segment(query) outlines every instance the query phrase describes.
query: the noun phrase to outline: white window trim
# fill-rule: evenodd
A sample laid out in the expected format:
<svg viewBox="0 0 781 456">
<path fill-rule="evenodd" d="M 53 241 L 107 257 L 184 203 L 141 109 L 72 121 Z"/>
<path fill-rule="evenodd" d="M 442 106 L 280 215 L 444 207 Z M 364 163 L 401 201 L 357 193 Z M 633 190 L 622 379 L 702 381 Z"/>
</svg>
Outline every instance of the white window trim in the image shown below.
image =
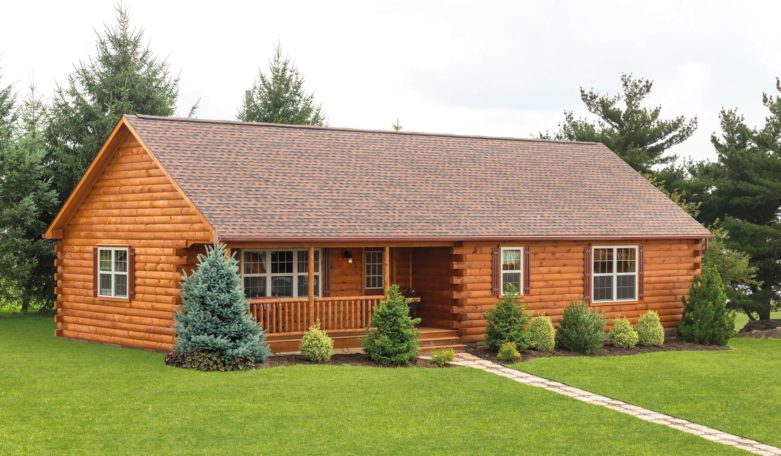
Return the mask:
<svg viewBox="0 0 781 456">
<path fill-rule="evenodd" d="M 111 298 L 118 298 L 125 299 L 129 297 L 130 282 L 129 284 L 129 270 L 130 266 L 129 247 L 98 247 L 97 263 L 96 267 L 97 279 L 97 293 L 98 297 Z M 125 272 L 121 272 L 115 271 L 116 253 L 118 251 L 122 251 L 125 253 L 127 265 Z M 122 295 L 115 294 L 115 276 L 126 276 L 126 293 Z M 101 252 L 105 251 L 111 252 L 110 271 L 101 271 L 100 264 Z M 111 278 L 110 294 L 105 294 L 101 293 L 100 279 L 102 275 L 109 275 Z"/>
<path fill-rule="evenodd" d="M 384 266 L 385 259 L 384 257 L 385 253 L 384 249 L 378 248 L 368 248 L 363 250 L 363 282 L 364 290 L 384 290 L 384 285 L 385 275 Z M 379 275 L 371 275 L 371 277 L 380 277 L 382 285 L 375 287 L 367 287 L 367 280 L 370 276 L 366 273 L 368 264 L 367 256 L 370 252 L 373 253 L 380 253 L 382 260 L 380 264 L 382 271 Z"/>
<path fill-rule="evenodd" d="M 591 273 L 591 298 L 593 303 L 631 302 L 638 302 L 639 287 L 639 249 L 637 245 L 605 245 L 603 246 L 592 246 L 590 263 Z M 594 254 L 596 249 L 613 249 L 613 273 L 594 273 Z M 634 249 L 635 253 L 635 273 L 621 273 L 617 272 L 617 249 Z M 596 277 L 604 277 L 607 276 L 612 276 L 613 289 L 612 292 L 613 299 L 604 300 L 597 300 L 594 296 L 594 285 Z M 616 299 L 617 295 L 618 281 L 617 276 L 631 276 L 633 275 L 635 279 L 635 288 L 634 286 L 635 295 L 633 298 L 625 299 Z"/>
<path fill-rule="evenodd" d="M 499 266 L 500 270 L 500 293 L 503 297 L 505 290 L 505 282 L 504 278 L 505 272 L 510 273 L 520 273 L 520 287 L 518 291 L 519 296 L 524 294 L 524 247 L 511 247 L 502 247 L 500 250 Z M 505 250 L 515 250 L 520 251 L 520 269 L 516 271 L 514 270 L 505 271 L 503 268 L 503 259 Z"/>
<path fill-rule="evenodd" d="M 308 297 L 308 294 L 303 296 L 298 296 L 298 287 L 299 277 L 303 275 L 308 276 L 308 271 L 298 272 L 298 252 L 304 252 L 308 254 L 308 249 L 290 249 L 278 248 L 276 249 L 242 249 L 240 259 L 241 282 L 243 290 L 244 284 L 244 277 L 259 277 L 266 278 L 266 294 L 265 298 L 275 298 L 271 293 L 271 277 L 278 277 L 293 276 L 293 283 L 292 285 L 293 297 Z M 293 252 L 293 272 L 289 273 L 271 273 L 271 253 L 280 251 Z M 244 273 L 245 252 L 252 252 L 256 253 L 265 252 L 265 257 L 264 264 L 266 273 L 256 274 Z M 321 277 L 321 272 L 323 261 L 321 249 L 315 249 L 320 259 L 318 266 L 313 275 L 317 278 Z M 315 290 L 315 296 L 321 296 L 323 283 L 320 283 L 320 288 Z M 281 299 L 290 297 L 278 297 Z M 265 297 L 256 297 L 261 299 Z"/>
</svg>

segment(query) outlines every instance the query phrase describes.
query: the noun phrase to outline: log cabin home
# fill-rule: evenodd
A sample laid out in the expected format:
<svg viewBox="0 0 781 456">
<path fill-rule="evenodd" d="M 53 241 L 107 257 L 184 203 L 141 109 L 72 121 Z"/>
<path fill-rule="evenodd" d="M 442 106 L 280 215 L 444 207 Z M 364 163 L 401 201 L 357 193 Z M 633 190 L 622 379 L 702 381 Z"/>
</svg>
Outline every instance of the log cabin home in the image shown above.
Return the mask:
<svg viewBox="0 0 781 456">
<path fill-rule="evenodd" d="M 358 347 L 373 310 L 391 283 L 415 296 L 423 349 L 461 346 L 484 338 L 484 312 L 494 305 L 506 284 L 515 284 L 531 311 L 548 314 L 556 323 L 567 305 L 582 298 L 611 318 L 621 314 L 634 321 L 649 308 L 658 312 L 666 329 L 674 328 L 682 313 L 681 299 L 700 270 L 701 252 L 710 233 L 603 144 L 183 119 L 136 115 L 123 116 L 44 236 L 56 240 L 56 336 L 154 350 L 171 350 L 175 340 L 172 321 L 179 301 L 182 272 L 191 269 L 206 245 L 221 241 L 237 258 L 251 314 L 261 323 L 274 352 L 296 350 L 302 333 L 318 319 L 339 348 Z"/>
</svg>

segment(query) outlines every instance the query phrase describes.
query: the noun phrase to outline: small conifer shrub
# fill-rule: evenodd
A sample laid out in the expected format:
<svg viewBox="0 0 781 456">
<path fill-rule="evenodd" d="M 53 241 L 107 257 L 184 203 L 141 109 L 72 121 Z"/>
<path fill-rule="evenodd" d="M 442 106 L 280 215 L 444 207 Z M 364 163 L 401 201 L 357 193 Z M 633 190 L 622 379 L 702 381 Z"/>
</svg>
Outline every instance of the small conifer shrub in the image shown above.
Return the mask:
<svg viewBox="0 0 781 456">
<path fill-rule="evenodd" d="M 433 353 L 431 357 L 433 362 L 440 367 L 444 367 L 455 359 L 455 351 L 449 348 L 445 349 L 439 350 Z"/>
<path fill-rule="evenodd" d="M 678 332 L 683 340 L 703 344 L 725 345 L 734 334 L 734 326 L 735 312 L 726 308 L 726 295 L 723 283 L 715 267 L 707 266 L 703 271 L 701 276 L 695 276 L 694 281 L 690 288 L 688 300 L 685 296 L 681 299 L 684 305 L 683 316 L 678 326 Z"/>
<path fill-rule="evenodd" d="M 392 285 L 388 290 L 387 298 L 381 301 L 373 310 L 372 319 L 367 337 L 362 341 L 363 348 L 373 361 L 385 365 L 405 365 L 415 358 L 419 350 L 419 336 L 416 326 L 421 322 L 420 318 L 411 318 L 409 314 L 409 308 L 406 298 L 401 294 L 397 285 Z"/>
<path fill-rule="evenodd" d="M 500 349 L 501 345 L 507 342 L 513 342 L 517 349 L 525 349 L 529 347 L 530 341 L 530 335 L 527 326 L 530 318 L 529 314 L 525 313 L 526 307 L 519 298 L 518 291 L 512 284 L 508 284 L 504 294 L 497 303 L 496 307 L 485 312 L 484 316 L 488 323 L 486 330 L 485 342 L 489 349 L 496 352 Z"/>
<path fill-rule="evenodd" d="M 550 318 L 543 314 L 533 319 L 529 325 L 530 339 L 530 348 L 543 352 L 549 352 L 554 350 L 555 346 L 555 336 L 556 332 Z"/>
<path fill-rule="evenodd" d="M 331 359 L 333 352 L 333 341 L 325 332 L 320 329 L 320 322 L 318 321 L 315 325 L 311 326 L 303 336 L 300 345 L 300 351 L 304 359 L 314 362 L 321 363 L 327 362 Z"/>
<path fill-rule="evenodd" d="M 565 309 L 563 316 L 556 334 L 556 341 L 562 348 L 587 354 L 596 354 L 603 346 L 605 335 L 604 331 L 605 325 L 605 316 L 600 312 L 589 308 L 588 304 L 582 300 L 571 304 Z"/>
<path fill-rule="evenodd" d="M 516 344 L 513 342 L 506 342 L 501 345 L 497 355 L 497 360 L 504 362 L 513 362 L 519 360 L 521 357 L 521 355 L 517 348 Z"/>
<path fill-rule="evenodd" d="M 612 327 L 608 335 L 609 342 L 614 346 L 618 348 L 633 348 L 637 345 L 639 338 L 638 334 L 632 326 L 628 319 L 621 317 L 619 317 L 615 319 L 614 318 Z"/>
<path fill-rule="evenodd" d="M 664 328 L 661 323 L 658 313 L 649 310 L 641 316 L 635 328 L 638 334 L 638 344 L 644 346 L 655 346 L 659 347 L 663 346 L 665 338 Z"/>
</svg>

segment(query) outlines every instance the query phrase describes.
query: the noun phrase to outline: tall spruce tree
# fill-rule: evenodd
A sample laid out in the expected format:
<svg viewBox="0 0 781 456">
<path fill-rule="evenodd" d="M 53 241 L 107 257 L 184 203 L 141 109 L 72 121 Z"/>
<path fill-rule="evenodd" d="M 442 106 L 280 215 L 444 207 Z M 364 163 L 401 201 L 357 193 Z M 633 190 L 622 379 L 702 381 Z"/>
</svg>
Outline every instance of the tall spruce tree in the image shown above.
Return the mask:
<svg viewBox="0 0 781 456">
<path fill-rule="evenodd" d="M 721 219 L 720 225 L 730 233 L 725 243 L 727 247 L 750 254 L 750 266 L 756 268 L 756 283 L 750 286 L 749 299 L 742 300 L 741 309 L 753 318 L 768 319 L 772 309 L 781 305 L 781 213 L 781 95 L 763 94 L 763 102 L 770 113 L 766 119 L 763 127 L 758 129 L 749 127 L 742 116 L 734 110 L 723 110 L 721 114 L 721 136 L 712 136 L 712 142 L 718 154 L 717 162 L 703 165 L 695 177 L 700 181 L 699 186 L 706 189 L 701 210 L 701 221 L 709 225 Z M 776 80 L 776 88 L 781 94 L 781 81 Z"/>
<path fill-rule="evenodd" d="M 321 106 L 314 101 L 314 93 L 304 91 L 304 77 L 289 57 L 284 55 L 281 44 L 277 43 L 274 49 L 274 55 L 268 69 L 268 73 L 259 72 L 259 78 L 250 90 L 246 91 L 243 104 L 237 116 L 240 121 L 304 125 L 325 125 L 326 120 Z"/>
<path fill-rule="evenodd" d="M 643 173 L 652 173 L 660 166 L 669 165 L 675 161 L 675 155 L 667 154 L 669 148 L 686 140 L 693 134 L 697 125 L 696 118 L 688 120 L 682 115 L 671 119 L 661 119 L 661 106 L 648 108 L 642 105 L 652 89 L 654 82 L 641 78 L 633 78 L 631 74 L 621 74 L 622 93 L 614 96 L 598 93 L 593 90 L 580 89 L 581 99 L 590 113 L 596 117 L 595 121 L 584 118 L 578 120 L 571 111 L 565 111 L 564 121 L 560 123 L 558 131 L 552 134 L 544 133 L 541 137 L 552 137 L 556 139 L 600 142 L 606 145 L 636 170 Z"/>
<path fill-rule="evenodd" d="M 122 115 L 136 113 L 168 116 L 174 113 L 178 92 L 178 78 L 171 75 L 168 63 L 155 57 L 151 51 L 143 42 L 143 30 L 131 28 L 129 11 L 120 4 L 116 8 L 116 21 L 114 25 L 104 27 L 103 33 L 98 33 L 96 58 L 78 64 L 69 76 L 66 84 L 57 88 L 53 102 L 52 119 L 46 134 L 50 147 L 47 158 L 51 165 L 53 182 L 61 201 L 65 200 Z"/>
<path fill-rule="evenodd" d="M 3 146 L 4 139 L 0 139 L 0 302 L 20 304 L 23 312 L 33 308 L 50 308 L 53 301 L 54 254 L 52 241 L 44 240 L 41 236 L 51 215 L 57 206 L 56 192 L 52 189 L 43 161 L 45 153 L 45 142 L 42 134 L 46 119 L 46 108 L 43 102 L 36 94 L 34 85 L 31 85 L 29 94 L 23 101 L 18 111 L 18 121 L 10 143 Z"/>
<path fill-rule="evenodd" d="M 248 313 L 248 306 L 238 274 L 238 263 L 235 257 L 229 257 L 223 245 L 208 246 L 205 255 L 199 255 L 197 268 L 193 274 L 185 277 L 182 286 L 182 304 L 183 312 L 177 312 L 175 320 L 176 344 L 174 351 L 184 357 L 183 366 L 198 368 L 204 370 L 230 370 L 254 367 L 254 362 L 264 362 L 270 351 L 265 343 L 265 334 Z"/>
</svg>

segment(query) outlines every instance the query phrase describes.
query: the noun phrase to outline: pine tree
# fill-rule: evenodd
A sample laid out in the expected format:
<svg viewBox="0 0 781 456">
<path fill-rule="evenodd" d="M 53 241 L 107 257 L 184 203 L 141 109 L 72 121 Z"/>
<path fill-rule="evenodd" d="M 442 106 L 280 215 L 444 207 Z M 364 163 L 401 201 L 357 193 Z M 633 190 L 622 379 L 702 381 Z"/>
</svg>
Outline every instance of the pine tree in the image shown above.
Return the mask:
<svg viewBox="0 0 781 456">
<path fill-rule="evenodd" d="M 372 315 L 372 320 L 367 337 L 363 341 L 363 347 L 373 361 L 386 365 L 400 365 L 407 364 L 415 358 L 419 349 L 419 335 L 415 327 L 422 320 L 418 318 L 410 318 L 409 313 L 409 308 L 406 298 L 401 294 L 397 285 L 392 285 L 388 290 L 387 298 L 374 308 Z"/>
<path fill-rule="evenodd" d="M 194 273 L 184 278 L 182 288 L 182 312 L 177 312 L 175 321 L 176 343 L 174 351 L 184 357 L 183 365 L 207 370 L 229 370 L 253 367 L 255 362 L 264 362 L 270 352 L 265 342 L 265 334 L 260 326 L 248 313 L 248 307 L 238 273 L 238 263 L 235 257 L 228 257 L 224 245 L 207 246 L 206 255 L 199 255 L 197 268 Z M 211 369 L 207 368 L 202 364 L 204 359 L 212 361 Z"/>
<path fill-rule="evenodd" d="M 580 89 L 581 99 L 590 113 L 597 117 L 596 121 L 585 119 L 576 119 L 572 111 L 566 111 L 564 121 L 559 124 L 559 130 L 552 135 L 555 139 L 601 142 L 611 149 L 637 171 L 651 174 L 656 166 L 672 164 L 677 157 L 666 153 L 669 148 L 686 140 L 693 134 L 697 125 L 696 118 L 688 120 L 682 115 L 669 120 L 661 119 L 661 106 L 646 108 L 641 105 L 652 90 L 653 82 L 642 78 L 633 78 L 631 74 L 622 74 L 621 81 L 623 90 L 622 94 L 613 96 L 600 94 L 592 90 Z M 550 137 L 546 132 L 542 137 Z"/>
<path fill-rule="evenodd" d="M 710 344 L 725 345 L 734 333 L 734 325 L 735 313 L 726 308 L 726 296 L 725 289 L 717 270 L 712 265 L 704 268 L 701 276 L 695 276 L 694 281 L 690 289 L 688 299 L 684 296 L 682 300 L 684 307 L 683 316 L 678 326 L 678 332 L 683 340 L 703 344 Z"/>
<path fill-rule="evenodd" d="M 129 11 L 119 4 L 116 8 L 116 24 L 105 28 L 102 34 L 98 34 L 96 58 L 85 62 L 80 62 L 69 76 L 66 84 L 57 88 L 53 102 L 52 119 L 46 134 L 50 147 L 48 159 L 51 163 L 53 182 L 61 201 L 66 199 L 122 115 L 135 113 L 168 116 L 174 113 L 178 92 L 178 78 L 171 76 L 168 63 L 155 57 L 149 48 L 143 45 L 143 30 L 131 28 Z"/>
<path fill-rule="evenodd" d="M 721 114 L 722 135 L 711 138 L 718 155 L 718 162 L 703 165 L 695 177 L 700 187 L 705 189 L 700 220 L 707 225 L 720 221 L 719 225 L 730 233 L 724 244 L 730 249 L 747 253 L 750 257 L 750 266 L 756 268 L 756 282 L 749 285 L 748 299 L 741 300 L 740 308 L 753 318 L 769 319 L 772 308 L 781 304 L 781 239 L 781 126 L 781 95 L 763 94 L 763 102 L 770 113 L 761 129 L 750 128 L 736 110 L 723 110 Z M 776 88 L 781 94 L 781 81 L 776 80 Z"/>
<path fill-rule="evenodd" d="M 16 132 L 5 146 L 0 144 L 0 302 L 20 304 L 23 312 L 33 308 L 50 308 L 53 302 L 54 253 L 52 241 L 45 240 L 40 236 L 46 228 L 47 222 L 57 205 L 56 193 L 51 187 L 43 162 L 45 151 L 45 144 L 42 132 L 46 117 L 46 109 L 41 99 L 37 97 L 34 85 L 31 85 L 29 94 L 23 101 L 17 113 L 10 116 L 19 119 L 15 127 Z M 7 139 L 0 139 L 0 143 L 7 142 Z"/>
<path fill-rule="evenodd" d="M 250 90 L 246 91 L 243 104 L 237 116 L 239 120 L 249 122 L 262 122 L 284 124 L 309 125 L 325 125 L 325 117 L 320 105 L 315 105 L 314 94 L 305 92 L 304 87 L 304 77 L 288 56 L 283 55 L 281 43 L 276 43 L 274 51 L 274 56 L 269 65 L 268 73 L 259 72 L 259 78 Z"/>
</svg>

